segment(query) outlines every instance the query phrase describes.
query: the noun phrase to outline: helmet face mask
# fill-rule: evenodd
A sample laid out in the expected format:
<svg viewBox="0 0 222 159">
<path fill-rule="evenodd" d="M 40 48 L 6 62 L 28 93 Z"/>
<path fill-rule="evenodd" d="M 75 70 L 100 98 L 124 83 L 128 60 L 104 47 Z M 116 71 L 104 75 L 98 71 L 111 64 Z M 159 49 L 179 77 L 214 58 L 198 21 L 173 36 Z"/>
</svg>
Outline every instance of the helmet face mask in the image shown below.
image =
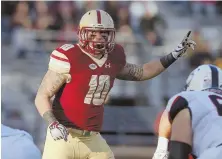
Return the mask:
<svg viewBox="0 0 222 159">
<path fill-rule="evenodd" d="M 80 24 L 78 32 L 80 47 L 86 52 L 93 55 L 105 54 L 110 52 L 114 49 L 115 41 L 115 30 L 112 18 L 109 14 L 101 10 L 93 10 L 84 14 L 80 21 Z"/>
<path fill-rule="evenodd" d="M 114 44 L 115 35 L 115 31 L 112 29 L 100 29 L 88 28 L 84 27 L 79 30 L 79 38 L 81 45 L 86 52 L 92 54 L 101 54 L 108 53 L 113 49 L 115 42 Z M 101 33 L 102 39 L 98 40 L 94 37 L 96 36 L 95 33 L 99 32 L 100 35 Z"/>
</svg>

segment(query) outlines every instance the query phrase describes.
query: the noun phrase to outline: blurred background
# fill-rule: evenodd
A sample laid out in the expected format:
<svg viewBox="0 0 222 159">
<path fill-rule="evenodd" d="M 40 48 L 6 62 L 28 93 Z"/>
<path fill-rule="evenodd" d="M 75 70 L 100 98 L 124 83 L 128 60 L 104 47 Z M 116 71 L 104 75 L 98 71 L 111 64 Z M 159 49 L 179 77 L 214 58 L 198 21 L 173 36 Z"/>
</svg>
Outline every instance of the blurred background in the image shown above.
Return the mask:
<svg viewBox="0 0 222 159">
<path fill-rule="evenodd" d="M 156 143 L 156 137 L 154 131 L 154 123 L 157 116 L 164 108 L 169 98 L 183 89 L 185 82 L 187 76 L 192 69 L 203 63 L 211 63 L 222 67 L 222 1 L 207 1 L 139 1 L 45 1 L 31 1 L 27 2 L 23 1 L 1 1 L 1 19 L 2 95 L 1 108 L 2 112 L 2 123 L 11 127 L 26 130 L 33 136 L 35 142 L 41 150 L 43 149 L 46 130 L 46 125 L 37 112 L 34 103 L 34 99 L 39 85 L 43 76 L 47 70 L 50 53 L 58 46 L 64 43 L 75 43 L 78 41 L 76 32 L 80 18 L 87 11 L 93 9 L 102 9 L 108 12 L 113 18 L 117 32 L 116 38 L 116 42 L 121 44 L 125 49 L 128 62 L 140 64 L 167 54 L 179 44 L 188 30 L 193 30 L 192 37 L 197 44 L 195 52 L 189 51 L 188 55 L 174 63 L 168 70 L 152 80 L 137 83 L 135 82 L 127 82 L 116 80 L 115 85 L 110 93 L 105 111 L 105 118 L 102 133 L 113 150 L 117 158 L 130 158 L 134 159 L 145 158 L 152 156 Z"/>
</svg>

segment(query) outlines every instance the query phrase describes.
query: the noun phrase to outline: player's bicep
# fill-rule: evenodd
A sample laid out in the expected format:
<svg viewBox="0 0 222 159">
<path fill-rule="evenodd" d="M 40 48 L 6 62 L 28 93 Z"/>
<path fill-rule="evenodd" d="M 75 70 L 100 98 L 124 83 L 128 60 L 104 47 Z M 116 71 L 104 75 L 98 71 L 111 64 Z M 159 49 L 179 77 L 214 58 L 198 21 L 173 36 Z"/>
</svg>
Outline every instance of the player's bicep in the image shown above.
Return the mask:
<svg viewBox="0 0 222 159">
<path fill-rule="evenodd" d="M 188 108 L 181 110 L 175 117 L 172 122 L 172 123 L 171 140 L 176 141 L 178 141 L 186 143 L 190 145 L 192 145 L 192 131 L 191 120 L 191 116 Z"/>
<path fill-rule="evenodd" d="M 143 67 L 141 66 L 139 66 L 135 64 L 126 63 L 122 70 L 121 71 L 117 76 L 116 78 L 122 80 L 137 81 L 138 81 L 142 80 L 143 74 Z"/>
<path fill-rule="evenodd" d="M 45 96 L 50 98 L 51 97 L 55 95 L 55 94 L 61 87 L 66 81 L 67 79 L 67 75 L 65 74 L 58 73 L 54 71 L 50 70 L 48 70 L 43 79 L 40 85 L 37 95 L 40 96 Z"/>
</svg>

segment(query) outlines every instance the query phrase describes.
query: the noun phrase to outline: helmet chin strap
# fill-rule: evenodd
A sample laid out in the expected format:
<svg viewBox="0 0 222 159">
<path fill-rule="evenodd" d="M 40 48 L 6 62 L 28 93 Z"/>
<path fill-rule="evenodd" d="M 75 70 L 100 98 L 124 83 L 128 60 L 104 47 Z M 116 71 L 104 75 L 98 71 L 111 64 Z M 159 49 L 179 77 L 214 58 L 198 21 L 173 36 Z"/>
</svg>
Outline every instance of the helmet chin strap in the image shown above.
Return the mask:
<svg viewBox="0 0 222 159">
<path fill-rule="evenodd" d="M 102 59 L 105 55 L 105 53 L 103 54 L 92 54 L 90 55 L 98 59 Z"/>
</svg>

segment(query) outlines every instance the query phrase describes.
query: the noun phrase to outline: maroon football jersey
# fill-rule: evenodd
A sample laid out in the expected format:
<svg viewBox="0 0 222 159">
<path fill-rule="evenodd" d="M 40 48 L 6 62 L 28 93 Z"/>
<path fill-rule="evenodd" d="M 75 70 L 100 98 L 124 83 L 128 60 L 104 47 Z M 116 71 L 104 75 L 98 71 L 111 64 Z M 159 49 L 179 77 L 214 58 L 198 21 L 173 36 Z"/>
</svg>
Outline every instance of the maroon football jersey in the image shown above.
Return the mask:
<svg viewBox="0 0 222 159">
<path fill-rule="evenodd" d="M 64 67 L 69 68 L 68 72 L 71 76 L 71 82 L 64 84 L 62 88 L 58 91 L 53 102 L 53 110 L 58 121 L 68 127 L 79 128 L 85 130 L 100 131 L 103 121 L 104 106 L 104 102 L 110 90 L 113 86 L 114 81 L 117 75 L 123 68 L 126 62 L 124 50 L 121 46 L 116 44 L 114 50 L 110 53 L 105 55 L 99 60 L 94 58 L 89 54 L 83 52 L 77 44 L 73 45 L 65 44 L 66 45 L 56 49 L 51 56 L 51 66 L 55 67 Z"/>
</svg>

